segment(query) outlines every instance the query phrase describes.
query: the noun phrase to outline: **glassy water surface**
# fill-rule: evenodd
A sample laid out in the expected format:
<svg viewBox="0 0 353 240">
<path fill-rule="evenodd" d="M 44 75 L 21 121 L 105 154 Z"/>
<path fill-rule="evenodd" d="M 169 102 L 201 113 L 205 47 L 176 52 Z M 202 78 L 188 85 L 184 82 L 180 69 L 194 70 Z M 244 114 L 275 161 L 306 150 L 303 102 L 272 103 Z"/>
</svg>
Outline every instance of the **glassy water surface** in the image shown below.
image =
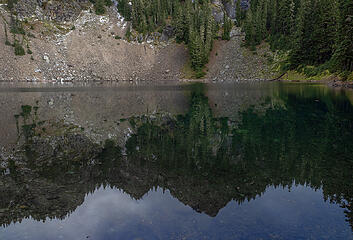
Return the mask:
<svg viewBox="0 0 353 240">
<path fill-rule="evenodd" d="M 1 112 L 0 199 L 0 239 L 108 239 L 294 239 L 353 239 L 353 92 L 348 90 L 334 90 L 321 85 L 270 83 L 241 83 L 220 85 L 152 86 L 120 88 L 51 88 L 15 89 L 1 88 L 0 93 Z"/>
</svg>

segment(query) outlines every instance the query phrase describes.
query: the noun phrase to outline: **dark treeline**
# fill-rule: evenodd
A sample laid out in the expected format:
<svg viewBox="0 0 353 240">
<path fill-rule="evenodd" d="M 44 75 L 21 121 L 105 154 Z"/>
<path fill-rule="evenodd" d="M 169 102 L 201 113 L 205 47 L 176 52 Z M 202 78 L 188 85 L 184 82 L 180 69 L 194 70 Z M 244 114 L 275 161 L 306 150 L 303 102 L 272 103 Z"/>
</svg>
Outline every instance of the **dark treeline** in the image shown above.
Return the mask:
<svg viewBox="0 0 353 240">
<path fill-rule="evenodd" d="M 264 192 L 267 186 L 286 186 L 291 187 L 293 183 L 309 186 L 314 189 L 322 188 L 325 200 L 342 205 L 345 211 L 348 220 L 353 228 L 352 188 L 353 182 L 349 181 L 352 177 L 352 146 L 353 109 L 346 96 L 334 97 L 333 92 L 323 94 L 319 88 L 313 87 L 303 94 L 284 89 L 278 97 L 267 99 L 259 113 L 254 107 L 241 112 L 241 120 L 231 125 L 228 118 L 215 118 L 209 104 L 208 99 L 202 92 L 202 88 L 192 90 L 190 109 L 187 114 L 177 116 L 175 120 L 161 121 L 152 120 L 145 116 L 132 118 L 132 124 L 136 129 L 126 145 L 128 155 L 131 161 L 138 160 L 144 160 L 146 166 L 157 165 L 166 170 L 169 174 L 173 172 L 180 176 L 188 175 L 194 178 L 207 179 L 208 184 L 213 185 L 213 189 L 224 189 L 222 184 L 226 183 L 230 186 L 240 186 L 246 190 L 239 196 L 240 192 L 227 190 L 221 193 L 220 196 L 228 196 L 240 203 L 254 198 Z"/>
<path fill-rule="evenodd" d="M 353 0 L 252 0 L 250 9 L 248 10 L 244 19 L 239 18 L 246 33 L 246 44 L 253 48 L 265 39 L 269 41 L 273 50 L 283 50 L 289 52 L 288 60 L 284 66 L 284 70 L 293 69 L 300 69 L 305 65 L 320 66 L 314 71 L 310 73 L 313 75 L 327 69 L 333 72 L 340 71 L 353 71 Z"/>
<path fill-rule="evenodd" d="M 28 171 L 24 172 L 14 166 L 10 168 L 10 174 L 0 174 L 0 181 L 4 183 L 0 187 L 0 209 L 6 209 L 10 206 L 7 214 L 0 215 L 0 224 L 7 225 L 29 216 L 37 220 L 56 217 L 62 218 L 82 203 L 85 193 L 92 192 L 100 186 L 111 186 L 122 190 L 134 198 L 139 199 L 156 186 L 170 190 L 171 194 L 197 211 L 213 216 L 231 200 L 242 203 L 262 195 L 269 186 L 291 187 L 293 183 L 308 186 L 314 189 L 322 189 L 324 199 L 344 207 L 347 220 L 353 229 L 353 161 L 352 143 L 353 109 L 347 97 L 330 91 L 326 92 L 315 86 L 299 93 L 291 87 L 279 86 L 279 93 L 268 99 L 261 105 L 239 112 L 241 118 L 236 121 L 226 118 L 219 118 L 215 116 L 204 93 L 204 85 L 197 84 L 192 86 L 190 94 L 190 108 L 186 114 L 176 115 L 157 114 L 137 116 L 127 119 L 134 131 L 124 146 L 124 151 L 112 140 L 108 140 L 103 148 L 92 143 L 88 138 L 71 133 L 54 150 L 48 141 L 27 141 L 22 152 Z M 19 126 L 22 136 L 26 137 L 24 126 L 36 118 L 36 107 L 24 106 L 18 116 L 23 118 Z M 43 199 L 43 204 L 29 204 L 30 211 L 17 207 L 33 201 L 33 192 L 39 192 Z M 51 196 L 52 192 L 63 197 L 48 200 Z M 53 149 L 44 154 L 42 149 Z M 55 190 L 48 193 L 48 187 Z M 35 179 L 28 184 L 28 179 Z"/>
<path fill-rule="evenodd" d="M 140 33 L 147 34 L 156 31 L 162 32 L 163 28 L 168 24 L 174 27 L 177 42 L 183 42 L 187 44 L 189 49 L 192 68 L 200 74 L 202 74 L 202 70 L 204 66 L 208 61 L 208 57 L 212 47 L 213 39 L 215 38 L 218 31 L 218 27 L 212 15 L 211 9 L 210 0 L 200 0 L 196 1 L 188 0 L 183 1 L 177 0 L 132 0 L 130 5 L 129 0 L 118 0 L 118 10 L 126 19 L 132 22 L 132 27 Z M 225 35 L 230 34 L 228 30 Z M 227 35 L 222 38 L 227 39 Z M 228 24 L 230 22 L 226 19 Z"/>
</svg>

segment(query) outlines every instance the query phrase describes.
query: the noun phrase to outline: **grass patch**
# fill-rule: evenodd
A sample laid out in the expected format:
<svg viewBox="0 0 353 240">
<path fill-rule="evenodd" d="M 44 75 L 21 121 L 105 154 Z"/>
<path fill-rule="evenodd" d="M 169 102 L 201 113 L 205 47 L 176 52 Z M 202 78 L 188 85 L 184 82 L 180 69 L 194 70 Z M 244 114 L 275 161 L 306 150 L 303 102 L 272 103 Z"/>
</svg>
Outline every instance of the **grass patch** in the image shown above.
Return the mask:
<svg viewBox="0 0 353 240">
<path fill-rule="evenodd" d="M 305 75 L 296 71 L 288 71 L 282 78 L 283 80 L 294 81 L 303 81 L 308 79 Z"/>
</svg>

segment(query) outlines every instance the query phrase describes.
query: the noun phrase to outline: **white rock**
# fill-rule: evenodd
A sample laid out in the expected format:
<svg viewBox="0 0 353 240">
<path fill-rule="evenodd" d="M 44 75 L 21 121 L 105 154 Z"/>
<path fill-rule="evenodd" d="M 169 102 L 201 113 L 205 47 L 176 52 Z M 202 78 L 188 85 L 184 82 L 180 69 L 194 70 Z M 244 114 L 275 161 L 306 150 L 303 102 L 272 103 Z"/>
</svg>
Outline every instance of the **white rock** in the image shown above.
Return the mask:
<svg viewBox="0 0 353 240">
<path fill-rule="evenodd" d="M 49 58 L 46 54 L 45 56 L 44 54 L 43 59 L 44 60 L 49 64 L 50 62 Z"/>
</svg>

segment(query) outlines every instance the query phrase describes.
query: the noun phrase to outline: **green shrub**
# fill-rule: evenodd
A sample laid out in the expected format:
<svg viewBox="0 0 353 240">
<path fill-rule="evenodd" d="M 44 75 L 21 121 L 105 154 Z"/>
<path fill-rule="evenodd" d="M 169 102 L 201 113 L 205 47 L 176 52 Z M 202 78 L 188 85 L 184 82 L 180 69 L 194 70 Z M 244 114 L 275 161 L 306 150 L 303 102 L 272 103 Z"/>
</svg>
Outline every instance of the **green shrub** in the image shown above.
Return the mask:
<svg viewBox="0 0 353 240">
<path fill-rule="evenodd" d="M 201 71 L 197 71 L 195 74 L 195 78 L 199 79 L 204 77 L 206 74 L 204 71 L 200 70 Z"/>
<path fill-rule="evenodd" d="M 34 36 L 33 34 L 29 32 L 28 31 L 27 36 L 31 38 L 35 38 L 35 34 Z"/>
<path fill-rule="evenodd" d="M 342 81 L 347 81 L 349 79 L 351 72 L 347 71 L 343 71 L 345 72 L 341 72 L 339 75 L 339 77 L 343 78 L 342 79 Z"/>
<path fill-rule="evenodd" d="M 105 14 L 105 8 L 103 0 L 97 0 L 94 5 L 95 11 L 95 12 L 97 15 L 101 15 Z"/>
<path fill-rule="evenodd" d="M 11 11 L 16 3 L 17 5 L 17 0 L 8 0 L 7 2 L 7 6 Z"/>
<path fill-rule="evenodd" d="M 25 35 L 25 31 L 23 27 L 21 22 L 20 21 L 16 19 L 12 19 L 12 22 L 10 32 L 14 34 L 20 34 Z"/>
<path fill-rule="evenodd" d="M 14 42 L 14 47 L 15 55 L 20 56 L 21 56 L 25 55 L 25 51 L 21 44 L 17 41 Z"/>
<path fill-rule="evenodd" d="M 347 81 L 353 81 L 353 73 L 352 71 L 348 77 L 347 76 Z"/>
<path fill-rule="evenodd" d="M 126 38 L 129 42 L 131 35 L 130 27 L 128 27 L 126 32 L 125 35 Z"/>
<path fill-rule="evenodd" d="M 119 39 L 117 40 L 121 39 L 121 37 L 117 35 L 116 34 L 115 39 Z"/>
<path fill-rule="evenodd" d="M 108 6 L 109 7 L 113 5 L 113 4 L 112 0 L 104 0 L 105 6 Z"/>
</svg>

